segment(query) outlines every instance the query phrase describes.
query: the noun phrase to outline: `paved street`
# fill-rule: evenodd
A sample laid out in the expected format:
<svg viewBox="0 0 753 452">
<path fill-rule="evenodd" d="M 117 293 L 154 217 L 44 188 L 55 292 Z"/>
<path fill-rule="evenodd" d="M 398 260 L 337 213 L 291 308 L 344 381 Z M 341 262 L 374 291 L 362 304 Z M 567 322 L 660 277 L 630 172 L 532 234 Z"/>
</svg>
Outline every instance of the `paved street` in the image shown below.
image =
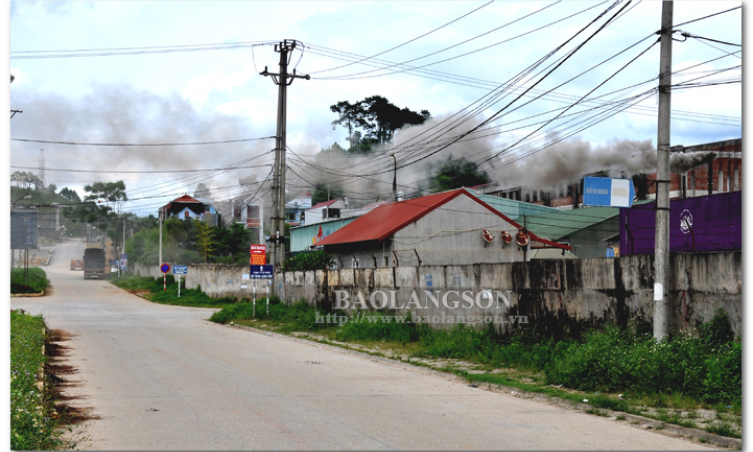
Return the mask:
<svg viewBox="0 0 753 452">
<path fill-rule="evenodd" d="M 156 305 L 99 280 L 84 281 L 82 272 L 69 271 L 69 260 L 83 256 L 83 243 L 66 242 L 55 247 L 48 274 L 53 286 L 52 295 L 39 298 L 12 298 L 12 307 L 43 314 L 50 328 L 70 332 L 68 363 L 79 370 L 72 378 L 82 383 L 66 390 L 82 397 L 71 404 L 87 408 L 100 417 L 85 430 L 92 444 L 79 446 L 85 449 L 155 450 L 160 449 L 542 449 L 702 449 L 702 445 L 635 428 L 626 423 L 567 410 L 539 402 L 484 391 L 437 376 L 376 362 L 328 347 L 210 323 L 211 310 Z"/>
</svg>

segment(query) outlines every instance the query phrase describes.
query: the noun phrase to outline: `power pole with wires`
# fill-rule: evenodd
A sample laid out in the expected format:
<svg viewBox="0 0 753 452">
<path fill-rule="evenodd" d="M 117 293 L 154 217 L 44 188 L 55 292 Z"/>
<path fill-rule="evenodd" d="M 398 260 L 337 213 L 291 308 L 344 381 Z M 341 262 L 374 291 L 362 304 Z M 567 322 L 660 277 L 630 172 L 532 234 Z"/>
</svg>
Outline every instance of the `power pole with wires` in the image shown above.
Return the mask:
<svg viewBox="0 0 753 452">
<path fill-rule="evenodd" d="M 669 157 L 670 150 L 671 80 L 673 9 L 673 1 L 662 1 L 662 12 L 660 44 L 660 70 L 658 120 L 657 153 L 656 208 L 655 251 L 654 320 L 654 337 L 658 340 L 664 339 L 669 333 L 670 303 L 669 297 L 670 243 L 669 219 L 670 209 L 670 180 Z"/>
<path fill-rule="evenodd" d="M 272 213 L 270 217 L 272 226 L 270 236 L 272 243 L 270 255 L 270 262 L 274 267 L 274 277 L 271 291 L 272 295 L 277 293 L 278 280 L 285 254 L 284 240 L 285 236 L 285 186 L 286 160 L 285 156 L 286 150 L 286 116 L 287 86 L 291 85 L 295 78 L 311 79 L 309 75 L 302 76 L 296 75 L 295 68 L 291 74 L 288 73 L 288 66 L 292 52 L 296 48 L 297 40 L 285 40 L 275 46 L 275 52 L 280 52 L 280 70 L 278 74 L 270 73 L 266 66 L 261 75 L 266 76 L 271 76 L 273 81 L 279 87 L 278 94 L 278 109 L 275 160 L 273 175 L 272 197 L 273 203 Z"/>
</svg>

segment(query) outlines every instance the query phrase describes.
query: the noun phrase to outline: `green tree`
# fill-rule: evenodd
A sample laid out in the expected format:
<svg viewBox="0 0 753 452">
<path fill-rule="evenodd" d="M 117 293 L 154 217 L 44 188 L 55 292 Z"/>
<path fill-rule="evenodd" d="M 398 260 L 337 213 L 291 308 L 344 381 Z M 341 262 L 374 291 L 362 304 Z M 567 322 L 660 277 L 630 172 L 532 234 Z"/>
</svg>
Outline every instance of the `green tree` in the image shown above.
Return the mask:
<svg viewBox="0 0 753 452">
<path fill-rule="evenodd" d="M 205 264 L 213 253 L 217 246 L 217 243 L 214 236 L 214 231 L 204 222 L 200 220 L 194 220 L 194 225 L 196 241 L 196 246 L 199 253 L 204 259 Z"/>
<path fill-rule="evenodd" d="M 69 187 L 65 187 L 60 190 L 59 194 L 65 198 L 75 203 L 80 203 L 81 199 L 76 191 L 68 188 Z"/>
<path fill-rule="evenodd" d="M 367 125 L 366 118 L 366 111 L 363 104 L 359 102 L 352 104 L 347 101 L 341 101 L 336 104 L 329 107 L 331 111 L 338 114 L 339 118 L 332 122 L 333 131 L 338 125 L 345 127 L 348 132 L 348 138 L 351 148 L 355 147 L 354 136 L 357 127 L 364 127 Z"/>
<path fill-rule="evenodd" d="M 345 127 L 348 132 L 348 137 L 350 144 L 350 151 L 368 152 L 376 144 L 382 144 L 392 139 L 395 131 L 407 125 L 415 125 L 424 123 L 430 116 L 429 111 L 423 110 L 419 113 L 406 108 L 401 109 L 390 102 L 383 96 L 375 95 L 366 98 L 353 104 L 347 101 L 341 101 L 329 107 L 331 111 L 338 114 L 339 118 L 332 123 L 334 129 L 338 125 Z M 363 129 L 363 134 L 356 129 Z"/>
<path fill-rule="evenodd" d="M 486 184 L 491 182 L 491 180 L 486 172 L 479 170 L 478 165 L 463 158 L 454 159 L 450 155 L 445 161 L 433 168 L 434 175 L 431 181 L 431 192 L 439 192 L 464 187 L 471 187 Z"/>
<path fill-rule="evenodd" d="M 83 187 L 86 194 L 83 201 L 77 205 L 64 207 L 62 213 L 64 217 L 75 223 L 84 223 L 93 225 L 106 232 L 107 236 L 111 238 L 115 250 L 121 250 L 122 232 L 123 225 L 121 219 L 122 202 L 127 200 L 126 187 L 123 181 L 113 182 L 97 182 Z"/>
</svg>

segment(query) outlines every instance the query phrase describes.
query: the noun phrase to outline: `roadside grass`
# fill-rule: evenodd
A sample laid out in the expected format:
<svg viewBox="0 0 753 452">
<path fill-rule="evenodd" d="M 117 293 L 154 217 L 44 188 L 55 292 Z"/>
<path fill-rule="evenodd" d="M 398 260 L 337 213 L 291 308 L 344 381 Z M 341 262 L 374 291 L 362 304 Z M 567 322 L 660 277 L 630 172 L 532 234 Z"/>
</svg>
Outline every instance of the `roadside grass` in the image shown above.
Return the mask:
<svg viewBox="0 0 753 452">
<path fill-rule="evenodd" d="M 31 316 L 22 312 L 11 310 L 11 358 L 10 362 L 11 418 L 10 435 L 11 439 L 10 450 L 37 450 L 72 449 L 77 445 L 73 440 L 63 437 L 62 426 L 54 407 L 54 400 L 52 394 L 46 390 L 48 386 L 43 384 L 43 368 L 46 358 L 42 352 L 45 341 L 45 325 L 42 316 Z"/>
<path fill-rule="evenodd" d="M 11 271 L 11 294 L 41 293 L 50 286 L 50 282 L 47 278 L 46 272 L 40 268 L 36 267 L 29 267 L 27 277 L 24 268 L 13 268 Z"/>
</svg>

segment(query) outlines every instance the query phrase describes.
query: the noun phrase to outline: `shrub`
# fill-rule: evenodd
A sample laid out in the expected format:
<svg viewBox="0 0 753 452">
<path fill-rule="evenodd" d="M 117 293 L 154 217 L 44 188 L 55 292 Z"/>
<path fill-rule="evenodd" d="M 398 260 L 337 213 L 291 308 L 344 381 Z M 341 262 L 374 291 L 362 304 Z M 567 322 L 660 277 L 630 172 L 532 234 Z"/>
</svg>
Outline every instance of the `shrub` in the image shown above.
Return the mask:
<svg viewBox="0 0 753 452">
<path fill-rule="evenodd" d="M 323 270 L 329 268 L 332 262 L 332 257 L 327 254 L 323 251 L 315 251 L 311 252 L 300 253 L 285 260 L 282 266 L 282 272 L 303 271 Z"/>
<path fill-rule="evenodd" d="M 40 268 L 36 267 L 28 268 L 28 277 L 24 268 L 15 268 L 11 270 L 11 294 L 38 293 L 43 291 L 50 286 L 50 282 L 46 276 L 46 272 Z"/>
</svg>

